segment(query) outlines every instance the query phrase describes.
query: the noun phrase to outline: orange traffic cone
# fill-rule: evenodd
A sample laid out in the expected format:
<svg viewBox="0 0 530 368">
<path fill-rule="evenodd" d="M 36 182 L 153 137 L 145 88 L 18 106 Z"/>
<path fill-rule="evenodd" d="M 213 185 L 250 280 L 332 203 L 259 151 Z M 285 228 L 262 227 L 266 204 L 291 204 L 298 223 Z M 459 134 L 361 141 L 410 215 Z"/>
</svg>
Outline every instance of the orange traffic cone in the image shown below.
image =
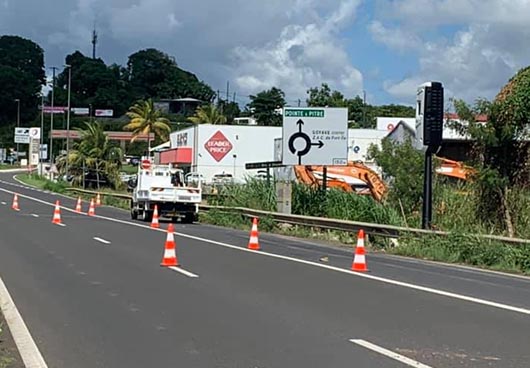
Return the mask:
<svg viewBox="0 0 530 368">
<path fill-rule="evenodd" d="M 96 206 L 101 206 L 101 200 L 100 193 L 97 193 L 96 200 Z"/>
<path fill-rule="evenodd" d="M 249 241 L 248 245 L 248 249 L 255 250 L 260 250 L 260 247 L 258 237 L 258 222 L 257 218 L 254 218 Z"/>
<path fill-rule="evenodd" d="M 365 236 L 364 235 L 364 231 L 361 229 L 358 234 L 358 238 L 353 262 L 351 267 L 352 271 L 361 272 L 368 272 L 366 261 L 364 243 Z"/>
<path fill-rule="evenodd" d="M 88 212 L 88 216 L 95 216 L 95 210 L 94 199 L 92 198 L 90 202 L 89 210 Z"/>
<path fill-rule="evenodd" d="M 14 196 L 12 205 L 12 209 L 16 211 L 20 211 L 19 205 L 18 202 L 18 194 L 15 193 Z"/>
<path fill-rule="evenodd" d="M 57 200 L 55 206 L 52 222 L 54 224 L 62 224 L 60 212 L 60 207 L 59 200 Z"/>
<path fill-rule="evenodd" d="M 176 253 L 176 244 L 174 238 L 174 228 L 172 223 L 170 223 L 167 230 L 167 238 L 165 244 L 165 248 L 164 252 L 163 259 L 160 265 L 166 267 L 174 267 L 179 266 L 179 264 Z"/>
<path fill-rule="evenodd" d="M 78 198 L 75 210 L 76 213 L 81 213 L 82 211 L 82 202 L 81 197 L 78 197 Z"/>
<path fill-rule="evenodd" d="M 156 204 L 155 206 L 152 219 L 151 228 L 159 228 L 159 222 L 158 207 Z"/>
</svg>

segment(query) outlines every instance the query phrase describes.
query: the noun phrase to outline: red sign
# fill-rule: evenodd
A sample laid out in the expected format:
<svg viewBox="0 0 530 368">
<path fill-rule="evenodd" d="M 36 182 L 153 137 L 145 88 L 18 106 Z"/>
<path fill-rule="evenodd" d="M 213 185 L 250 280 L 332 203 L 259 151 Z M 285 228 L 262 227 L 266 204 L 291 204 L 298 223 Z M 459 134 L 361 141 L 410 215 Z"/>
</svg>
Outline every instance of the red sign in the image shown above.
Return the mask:
<svg viewBox="0 0 530 368">
<path fill-rule="evenodd" d="M 232 150 L 233 146 L 229 140 L 225 137 L 221 131 L 217 131 L 205 144 L 205 148 L 216 161 L 219 162 Z"/>
<path fill-rule="evenodd" d="M 144 160 L 146 159 L 142 160 L 141 165 L 142 169 L 148 170 L 149 168 L 150 170 L 151 164 L 150 160 Z"/>
</svg>

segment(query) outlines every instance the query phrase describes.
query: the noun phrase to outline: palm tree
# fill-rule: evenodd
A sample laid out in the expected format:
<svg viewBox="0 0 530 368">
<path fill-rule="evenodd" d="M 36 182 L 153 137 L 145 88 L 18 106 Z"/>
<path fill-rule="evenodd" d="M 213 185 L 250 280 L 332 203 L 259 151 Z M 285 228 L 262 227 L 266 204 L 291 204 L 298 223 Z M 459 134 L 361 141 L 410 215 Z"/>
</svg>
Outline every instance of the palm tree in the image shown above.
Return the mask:
<svg viewBox="0 0 530 368">
<path fill-rule="evenodd" d="M 148 155 L 151 148 L 151 142 L 150 133 L 154 133 L 155 137 L 159 137 L 164 140 L 167 140 L 171 131 L 169 124 L 169 120 L 163 117 L 161 111 L 155 108 L 152 99 L 149 99 L 144 101 L 140 101 L 130 107 L 126 115 L 129 117 L 130 121 L 123 129 L 128 130 L 133 132 L 133 136 L 130 142 L 134 142 L 140 135 L 148 135 Z"/>
<path fill-rule="evenodd" d="M 85 123 L 85 129 L 77 129 L 80 133 L 80 141 L 74 143 L 73 149 L 69 153 L 68 157 L 63 156 L 58 163 L 59 167 L 63 167 L 67 158 L 74 178 L 73 182 L 79 185 L 84 183 L 85 174 L 87 170 L 96 172 L 96 179 L 98 190 L 100 185 L 100 174 L 103 173 L 116 187 L 119 182 L 119 170 L 123 156 L 122 148 L 112 146 L 99 121 L 94 123 Z"/>
<path fill-rule="evenodd" d="M 225 116 L 219 112 L 219 111 L 213 104 L 210 104 L 199 107 L 196 111 L 194 116 L 188 118 L 192 123 L 197 124 L 224 124 L 227 120 Z"/>
</svg>

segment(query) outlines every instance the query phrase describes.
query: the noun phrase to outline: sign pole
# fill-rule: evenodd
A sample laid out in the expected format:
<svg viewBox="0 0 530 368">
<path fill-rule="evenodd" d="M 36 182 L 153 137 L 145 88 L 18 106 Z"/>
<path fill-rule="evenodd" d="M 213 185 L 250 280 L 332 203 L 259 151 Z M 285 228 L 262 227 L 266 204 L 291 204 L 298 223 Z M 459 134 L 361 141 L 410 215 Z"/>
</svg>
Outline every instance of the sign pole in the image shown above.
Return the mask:
<svg viewBox="0 0 530 368">
<path fill-rule="evenodd" d="M 422 220 L 422 229 L 430 229 L 432 224 L 432 152 L 430 148 L 428 148 L 425 153 L 424 170 L 423 197 Z"/>
<path fill-rule="evenodd" d="M 323 179 L 322 188 L 324 195 L 326 195 L 327 189 L 327 166 L 323 166 Z"/>
</svg>

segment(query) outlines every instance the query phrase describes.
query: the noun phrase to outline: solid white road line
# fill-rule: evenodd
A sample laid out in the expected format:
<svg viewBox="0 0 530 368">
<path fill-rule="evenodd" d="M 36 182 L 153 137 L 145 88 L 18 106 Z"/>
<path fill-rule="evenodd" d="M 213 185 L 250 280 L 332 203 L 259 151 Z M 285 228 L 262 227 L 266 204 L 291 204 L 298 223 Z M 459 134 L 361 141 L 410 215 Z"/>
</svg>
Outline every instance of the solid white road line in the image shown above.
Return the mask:
<svg viewBox="0 0 530 368">
<path fill-rule="evenodd" d="M 198 278 L 199 276 L 193 273 L 181 268 L 182 267 L 167 267 L 170 269 L 176 272 L 178 272 L 187 276 L 187 277 L 194 278 Z"/>
<path fill-rule="evenodd" d="M 2 279 L 0 277 L 0 306 L 14 340 L 25 366 L 29 368 L 47 368 L 47 365 L 21 316 Z"/>
<path fill-rule="evenodd" d="M 469 302 L 518 313 L 530 315 L 530 309 L 510 305 L 460 294 L 409 283 L 362 273 L 354 272 L 350 270 L 324 264 L 266 252 L 250 250 L 246 248 L 212 240 L 186 234 L 175 232 L 174 234 L 181 237 L 228 248 L 243 252 L 247 252 L 262 256 L 266 256 L 312 266 L 326 269 L 354 276 L 402 287 Z M 99 215 L 93 216 L 96 218 L 155 231 L 167 232 L 167 229 L 154 229 L 149 226 L 118 219 L 111 218 Z M 43 204 L 54 207 L 55 203 L 50 203 L 40 199 L 29 196 L 19 194 L 19 197 L 25 198 Z M 13 194 L 13 192 L 0 187 L 0 191 Z M 74 210 L 62 207 L 67 211 L 74 212 Z"/>
<path fill-rule="evenodd" d="M 93 239 L 104 244 L 111 244 L 111 242 L 107 240 L 97 237 L 94 237 Z"/>
<path fill-rule="evenodd" d="M 432 368 L 432 367 L 406 357 L 389 350 L 385 349 L 381 347 L 361 339 L 350 339 L 349 341 L 353 343 L 383 355 L 400 362 L 411 367 L 420 368 Z"/>
</svg>

